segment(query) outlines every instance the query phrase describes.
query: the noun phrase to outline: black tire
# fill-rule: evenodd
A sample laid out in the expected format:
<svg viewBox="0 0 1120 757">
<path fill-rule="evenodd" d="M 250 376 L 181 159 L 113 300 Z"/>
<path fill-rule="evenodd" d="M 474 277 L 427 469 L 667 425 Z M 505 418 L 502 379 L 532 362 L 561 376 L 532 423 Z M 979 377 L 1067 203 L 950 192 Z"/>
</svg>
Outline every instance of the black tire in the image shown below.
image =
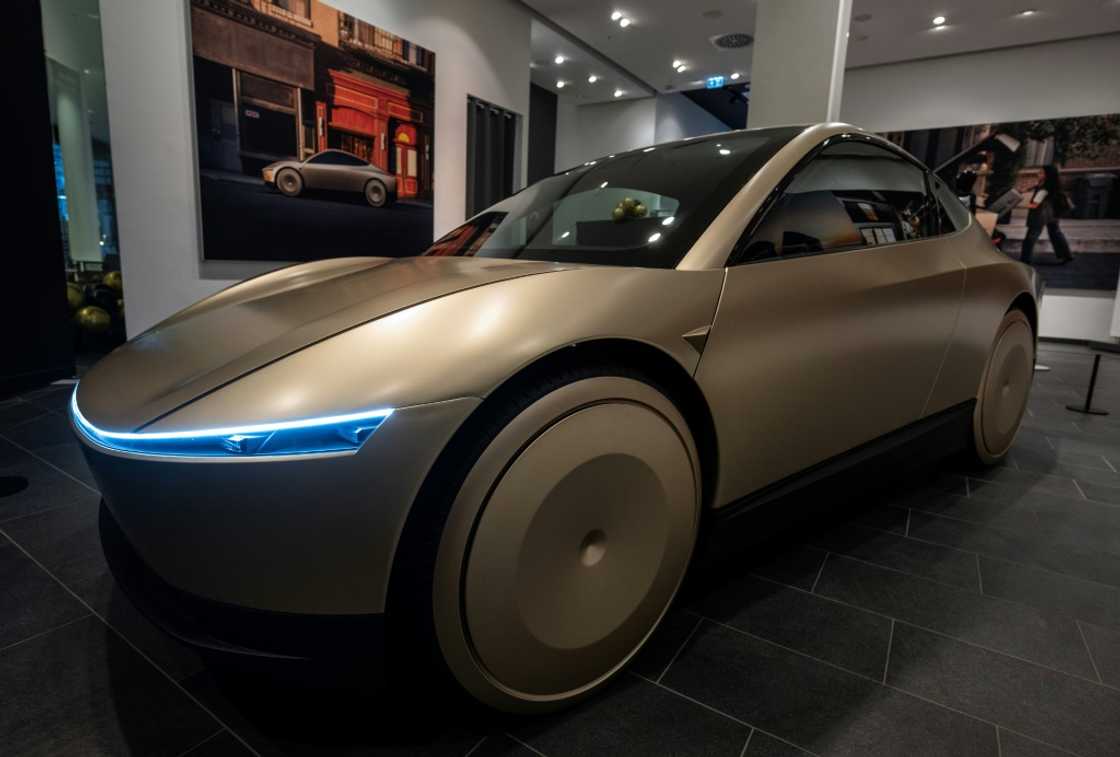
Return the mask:
<svg viewBox="0 0 1120 757">
<path fill-rule="evenodd" d="M 384 207 L 390 203 L 390 195 L 384 183 L 377 179 L 370 179 L 366 184 L 364 190 L 364 195 L 367 202 L 371 207 L 378 208 Z"/>
<path fill-rule="evenodd" d="M 290 197 L 298 197 L 302 192 L 304 188 L 304 183 L 302 177 L 299 172 L 292 168 L 283 168 L 277 174 L 275 180 L 275 184 L 278 190 L 283 194 Z"/>
<path fill-rule="evenodd" d="M 534 404 L 566 387 L 586 379 L 616 378 L 633 380 L 655 392 L 678 413 L 681 405 L 654 379 L 627 366 L 602 362 L 541 372 L 532 370 L 489 397 L 454 436 L 427 477 L 406 524 L 397 549 L 388 598 L 388 659 L 397 666 L 389 670 L 399 683 L 421 687 L 415 691 L 419 695 L 435 679 L 463 692 L 464 684 L 453 674 L 438 640 L 433 595 L 441 540 L 455 501 L 469 474 L 499 434 Z M 537 711 L 566 705 L 601 687 L 617 670 L 580 694 L 557 703 L 522 707 L 487 700 L 470 691 L 472 698 L 498 710 Z M 696 504 L 695 525 L 685 569 L 690 561 L 699 524 L 700 497 L 699 456 L 694 457 Z M 691 433 L 680 412 L 688 444 L 692 445 Z M 649 629 L 650 634 L 660 621 L 662 613 Z M 685 577 L 682 569 L 676 589 Z M 635 653 L 648 638 L 648 633 L 637 647 Z M 423 669 L 428 676 L 416 675 Z"/>
</svg>

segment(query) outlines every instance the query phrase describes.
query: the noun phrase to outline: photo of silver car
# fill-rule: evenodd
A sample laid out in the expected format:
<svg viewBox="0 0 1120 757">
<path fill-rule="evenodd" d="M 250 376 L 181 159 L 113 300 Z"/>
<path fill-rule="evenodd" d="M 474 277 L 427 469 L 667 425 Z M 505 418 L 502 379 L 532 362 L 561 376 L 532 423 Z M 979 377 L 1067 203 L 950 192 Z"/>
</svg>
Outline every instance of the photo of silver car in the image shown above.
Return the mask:
<svg viewBox="0 0 1120 757">
<path fill-rule="evenodd" d="M 1020 426 L 1033 377 L 1040 292 L 1033 270 L 1001 254 L 954 194 L 922 164 L 893 144 L 846 124 L 733 131 L 605 156 L 540 181 L 468 220 L 417 258 L 339 258 L 288 267 L 239 283 L 168 318 L 109 355 L 82 377 L 71 402 L 71 421 L 102 493 L 101 538 L 118 582 L 163 629 L 210 652 L 291 661 L 376 654 L 419 668 L 434 649 L 437 666 L 475 699 L 501 711 L 536 712 L 568 705 L 601 688 L 633 659 L 665 616 L 706 534 L 770 501 L 935 431 L 948 454 L 958 445 L 978 466 L 1003 460 Z"/>
<path fill-rule="evenodd" d="M 380 208 L 395 202 L 397 195 L 397 177 L 348 152 L 336 149 L 326 149 L 302 161 L 290 160 L 275 162 L 263 168 L 261 172 L 264 182 L 290 197 L 298 197 L 309 189 L 362 195 L 370 206 Z"/>
</svg>

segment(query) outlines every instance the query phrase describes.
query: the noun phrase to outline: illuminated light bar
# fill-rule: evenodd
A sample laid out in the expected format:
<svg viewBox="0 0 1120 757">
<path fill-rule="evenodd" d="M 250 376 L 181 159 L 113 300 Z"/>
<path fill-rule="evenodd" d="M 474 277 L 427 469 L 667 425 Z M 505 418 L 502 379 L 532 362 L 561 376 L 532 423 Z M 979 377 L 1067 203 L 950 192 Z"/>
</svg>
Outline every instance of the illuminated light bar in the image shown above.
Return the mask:
<svg viewBox="0 0 1120 757">
<path fill-rule="evenodd" d="M 356 452 L 373 433 L 392 413 L 393 409 L 381 409 L 348 414 L 279 422 L 206 429 L 165 432 L 115 432 L 97 428 L 83 416 L 77 404 L 76 387 L 69 404 L 74 424 L 89 441 L 99 446 L 122 452 L 159 457 L 236 458 Z"/>
</svg>

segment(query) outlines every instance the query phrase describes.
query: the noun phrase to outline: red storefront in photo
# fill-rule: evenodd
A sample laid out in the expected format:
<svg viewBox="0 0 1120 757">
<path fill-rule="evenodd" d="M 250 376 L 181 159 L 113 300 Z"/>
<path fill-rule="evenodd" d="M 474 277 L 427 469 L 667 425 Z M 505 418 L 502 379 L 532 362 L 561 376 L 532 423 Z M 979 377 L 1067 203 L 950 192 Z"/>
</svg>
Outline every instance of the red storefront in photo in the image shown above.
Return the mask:
<svg viewBox="0 0 1120 757">
<path fill-rule="evenodd" d="M 326 99 L 316 102 L 319 149 L 336 148 L 346 150 L 399 177 L 398 197 L 427 199 L 431 198 L 431 176 L 432 128 L 430 111 L 412 106 L 408 90 L 358 72 L 328 69 Z"/>
</svg>

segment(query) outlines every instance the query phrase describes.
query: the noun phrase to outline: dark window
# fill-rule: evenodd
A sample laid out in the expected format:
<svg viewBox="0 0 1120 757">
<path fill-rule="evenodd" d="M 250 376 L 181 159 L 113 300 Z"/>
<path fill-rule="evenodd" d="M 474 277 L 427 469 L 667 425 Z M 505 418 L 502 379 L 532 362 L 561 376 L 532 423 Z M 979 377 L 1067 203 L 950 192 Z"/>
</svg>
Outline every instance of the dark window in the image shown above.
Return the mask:
<svg viewBox="0 0 1120 757">
<path fill-rule="evenodd" d="M 341 152 L 324 152 L 308 159 L 307 163 L 322 165 L 359 166 L 365 166 L 366 162 L 354 156 Z"/>
<path fill-rule="evenodd" d="M 802 130 L 795 126 L 739 132 L 666 144 L 605 157 L 542 180 L 499 203 L 439 240 L 426 254 L 455 255 L 669 268 L 674 267 L 737 191 L 784 145 Z"/>
<path fill-rule="evenodd" d="M 925 172 L 916 165 L 886 149 L 865 142 L 844 141 L 827 147 L 800 170 L 754 231 L 741 258 L 742 262 L 879 246 L 920 239 L 937 234 L 938 221 L 934 204 L 926 191 Z"/>
<path fill-rule="evenodd" d="M 968 200 L 967 196 L 963 200 L 956 195 L 937 176 L 931 176 L 934 193 L 940 203 L 941 226 L 940 230 L 942 234 L 948 234 L 965 228 L 969 222 L 971 214 L 965 204 Z"/>
</svg>

